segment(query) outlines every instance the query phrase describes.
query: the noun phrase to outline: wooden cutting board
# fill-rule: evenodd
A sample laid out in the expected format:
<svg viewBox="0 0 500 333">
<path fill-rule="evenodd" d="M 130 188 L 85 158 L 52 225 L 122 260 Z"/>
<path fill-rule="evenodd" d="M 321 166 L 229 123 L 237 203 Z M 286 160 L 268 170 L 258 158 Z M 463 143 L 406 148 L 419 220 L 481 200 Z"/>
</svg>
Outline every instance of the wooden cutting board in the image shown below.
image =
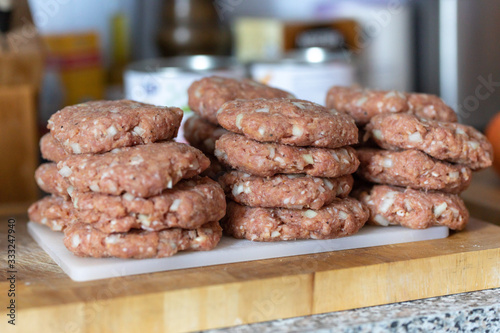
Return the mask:
<svg viewBox="0 0 500 333">
<path fill-rule="evenodd" d="M 500 227 L 473 219 L 464 232 L 454 232 L 446 239 L 391 245 L 299 256 L 147 274 L 86 282 L 73 282 L 26 233 L 26 216 L 17 217 L 16 240 L 17 279 L 16 286 L 18 324 L 14 332 L 125 332 L 183 331 L 204 329 L 363 307 L 484 289 L 500 287 Z M 0 266 L 2 274 L 0 285 L 1 304 L 7 304 L 6 262 L 2 260 Z M 1 222 L 1 257 L 6 258 L 5 238 L 8 224 Z M 12 327 L 5 328 L 7 320 L 1 320 L 0 332 L 13 332 Z M 5 319 L 5 307 L 2 305 L 1 316 Z"/>
<path fill-rule="evenodd" d="M 17 217 L 16 245 L 17 251 L 17 309 L 18 321 L 14 332 L 124 332 L 186 331 L 204 329 L 370 306 L 470 291 L 500 287 L 500 227 L 473 219 L 465 231 L 453 233 L 445 239 L 382 246 L 333 252 L 180 270 L 85 282 L 73 282 L 26 233 L 26 217 Z M 1 261 L 0 304 L 6 304 L 6 263 Z M 5 258 L 6 223 L 0 223 L 2 244 L 0 255 Z M 13 332 L 12 327 L 5 328 L 7 320 L 1 319 L 0 332 Z M 1 317 L 5 319 L 5 307 L 2 306 Z"/>
<path fill-rule="evenodd" d="M 500 225 L 500 175 L 496 174 L 492 167 L 473 174 L 473 180 L 469 188 L 460 195 L 464 200 L 471 215 L 481 219 L 487 221 Z"/>
</svg>

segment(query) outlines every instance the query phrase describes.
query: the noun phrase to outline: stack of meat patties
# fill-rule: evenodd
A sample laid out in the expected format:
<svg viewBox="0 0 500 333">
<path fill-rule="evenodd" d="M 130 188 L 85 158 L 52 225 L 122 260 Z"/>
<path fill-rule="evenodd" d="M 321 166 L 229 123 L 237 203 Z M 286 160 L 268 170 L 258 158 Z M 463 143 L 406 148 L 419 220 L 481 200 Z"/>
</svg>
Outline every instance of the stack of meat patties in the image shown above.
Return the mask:
<svg viewBox="0 0 500 333">
<path fill-rule="evenodd" d="M 328 92 L 326 106 L 351 114 L 359 126 L 365 125 L 365 146 L 358 147 L 357 152 L 361 163 L 357 173 L 363 180 L 380 185 L 368 185 L 353 193 L 370 208 L 370 223 L 381 225 L 400 225 L 411 228 L 420 229 L 435 225 L 443 225 L 455 230 L 462 230 L 468 222 L 469 214 L 458 194 L 466 189 L 470 183 L 472 172 L 488 167 L 492 164 L 492 146 L 483 135 L 472 127 L 457 123 L 457 118 L 453 110 L 438 97 L 434 95 L 367 90 L 356 88 L 334 87 Z M 369 146 L 371 141 L 375 148 Z"/>
<path fill-rule="evenodd" d="M 215 180 L 224 171 L 224 167 L 217 160 L 214 155 L 215 141 L 227 131 L 219 125 L 216 115 L 221 106 L 226 102 L 238 99 L 275 98 L 293 98 L 294 96 L 285 91 L 268 86 L 249 79 L 234 79 L 215 76 L 211 76 L 202 79 L 193 83 L 188 90 L 188 104 L 195 114 L 195 115 L 187 119 L 184 126 L 184 135 L 186 140 L 193 146 L 199 149 L 207 155 L 211 161 L 211 166 L 203 173 Z"/>
<path fill-rule="evenodd" d="M 354 148 L 347 146 L 358 142 L 358 132 L 353 119 L 349 115 L 331 110 L 312 102 L 296 99 L 277 98 L 269 99 L 237 100 L 225 103 L 217 112 L 218 123 L 230 132 L 221 136 L 216 142 L 215 156 L 224 164 L 234 169 L 226 172 L 219 179 L 229 199 L 226 218 L 221 222 L 225 232 L 235 237 L 258 241 L 276 241 L 300 239 L 330 239 L 354 234 L 364 225 L 369 216 L 368 209 L 355 199 L 347 197 L 352 187 L 353 180 L 351 175 L 358 167 L 359 163 Z"/>
<path fill-rule="evenodd" d="M 125 100 L 117 101 L 98 101 L 67 107 L 54 114 L 49 121 L 50 132 L 41 139 L 42 156 L 53 163 L 42 164 L 36 172 L 36 179 L 40 187 L 51 195 L 33 204 L 29 210 L 30 220 L 65 233 L 64 243 L 68 249 L 78 256 L 136 258 L 166 257 L 182 250 L 209 250 L 215 247 L 221 238 L 222 230 L 218 222 L 225 214 L 225 195 L 219 184 L 209 178 L 197 176 L 209 166 L 209 159 L 197 149 L 181 143 L 170 141 L 177 133 L 182 117 L 182 109 L 161 107 Z"/>
</svg>

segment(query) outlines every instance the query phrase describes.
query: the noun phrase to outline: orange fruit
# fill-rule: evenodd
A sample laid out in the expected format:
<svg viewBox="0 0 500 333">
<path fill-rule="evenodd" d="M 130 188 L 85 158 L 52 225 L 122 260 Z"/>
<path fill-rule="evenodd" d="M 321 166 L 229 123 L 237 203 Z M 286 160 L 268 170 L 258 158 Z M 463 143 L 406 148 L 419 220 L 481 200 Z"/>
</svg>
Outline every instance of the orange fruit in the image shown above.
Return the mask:
<svg viewBox="0 0 500 333">
<path fill-rule="evenodd" d="M 493 147 L 493 153 L 494 157 L 493 166 L 499 175 L 500 173 L 500 111 L 491 119 L 487 127 L 485 132 L 486 136 L 491 143 Z"/>
</svg>

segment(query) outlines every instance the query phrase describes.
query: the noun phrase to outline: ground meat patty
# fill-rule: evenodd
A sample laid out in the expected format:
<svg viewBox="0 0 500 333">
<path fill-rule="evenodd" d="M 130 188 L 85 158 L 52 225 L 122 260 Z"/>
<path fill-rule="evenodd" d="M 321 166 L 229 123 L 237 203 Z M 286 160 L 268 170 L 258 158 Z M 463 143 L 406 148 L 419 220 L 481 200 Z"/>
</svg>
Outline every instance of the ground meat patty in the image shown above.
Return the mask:
<svg viewBox="0 0 500 333">
<path fill-rule="evenodd" d="M 452 108 L 445 104 L 445 103 L 442 99 L 435 95 L 428 94 L 414 93 L 406 93 L 409 108 L 409 112 L 423 118 L 447 122 L 457 122 L 458 120 L 456 114 Z"/>
<path fill-rule="evenodd" d="M 407 112 L 428 119 L 449 122 L 457 122 L 457 117 L 455 112 L 436 95 L 413 93 L 408 93 L 404 94 L 396 91 L 382 91 L 362 89 L 357 87 L 346 87 L 334 86 L 328 91 L 326 102 L 327 107 L 349 113 L 356 121 L 357 125 L 363 125 L 369 122 L 372 117 L 378 114 L 385 113 L 390 113 Z"/>
<path fill-rule="evenodd" d="M 58 162 L 66 158 L 71 155 L 65 151 L 62 145 L 49 133 L 48 133 L 41 137 L 40 144 L 40 149 L 42 157 L 47 160 L 54 162 Z"/>
<path fill-rule="evenodd" d="M 213 249 L 218 243 L 222 235 L 222 229 L 217 222 L 210 222 L 199 228 L 190 230 L 177 228 L 158 231 L 159 232 L 134 230 L 127 233 L 122 233 L 106 234 L 94 228 L 89 224 L 79 223 L 72 225 L 65 229 L 64 243 L 67 248 L 76 255 L 82 257 L 103 257 L 136 258 L 136 259 L 169 257 L 180 251 L 187 250 L 203 251 Z"/>
<path fill-rule="evenodd" d="M 439 161 L 418 150 L 389 151 L 385 150 L 365 148 L 357 149 L 358 157 L 361 163 L 358 169 L 357 174 L 368 181 L 376 183 L 402 186 L 416 189 L 433 190 L 439 190 L 450 193 L 459 193 L 465 190 L 469 185 L 471 181 L 471 170 L 464 166 Z"/>
<path fill-rule="evenodd" d="M 39 187 L 44 191 L 48 193 L 63 197 L 66 199 L 70 199 L 67 191 L 70 184 L 59 173 L 57 168 L 56 163 L 44 163 L 37 168 L 35 172 L 35 179 Z"/>
<path fill-rule="evenodd" d="M 346 112 L 353 117 L 358 125 L 363 125 L 369 122 L 372 117 L 378 114 L 388 112 L 396 113 L 408 111 L 409 107 L 407 101 L 407 97 L 402 93 L 395 91 L 381 91 L 362 89 L 358 87 L 350 87 L 334 86 L 327 92 L 326 103 L 327 108 L 332 108 L 342 112 Z"/>
<path fill-rule="evenodd" d="M 318 104 L 298 99 L 288 99 L 278 98 L 274 99 L 237 100 L 225 103 L 218 112 L 217 118 L 221 126 L 232 132 L 244 135 L 249 138 L 262 142 L 274 142 L 298 146 L 309 146 L 329 148 L 335 148 L 358 143 L 358 131 L 353 118 L 346 113 L 330 110 Z"/>
<path fill-rule="evenodd" d="M 415 149 L 420 150 L 437 159 L 465 165 L 474 170 L 478 170 L 492 165 L 492 147 L 484 135 L 470 126 L 454 123 L 440 122 L 421 118 L 408 114 L 381 114 L 372 118 L 366 129 L 379 146 L 386 149 Z"/>
<path fill-rule="evenodd" d="M 296 209 L 310 208 L 311 209 L 318 209 L 333 202 L 336 197 L 344 198 L 349 194 L 352 188 L 353 180 L 352 175 L 347 175 L 336 178 L 322 178 L 305 175 L 277 175 L 266 178 L 259 177 L 251 175 L 238 171 L 231 171 L 222 175 L 218 180 L 229 198 L 241 204 L 254 207 L 278 207 Z"/>
<path fill-rule="evenodd" d="M 240 205 L 234 202 L 228 202 L 227 215 L 223 223 L 223 228 L 226 233 L 236 238 L 244 238 L 255 241 L 273 241 L 303 239 L 330 239 L 348 236 L 356 233 L 365 223 L 370 215 L 368 209 L 356 200 L 352 198 L 337 199 L 337 200 L 319 210 L 301 210 L 278 208 L 257 208 Z"/>
<path fill-rule="evenodd" d="M 258 176 L 265 177 L 272 176 L 279 173 L 304 173 L 312 176 L 333 178 L 348 174 L 355 172 L 359 164 L 354 148 L 349 147 L 334 149 L 301 147 L 297 147 L 273 143 L 261 143 L 247 138 L 238 134 L 229 133 L 222 136 L 216 143 L 215 155 L 224 164 L 229 165 L 238 170 Z"/>
<path fill-rule="evenodd" d="M 51 195 L 52 196 L 47 196 L 37 201 L 30 206 L 28 210 L 28 216 L 30 221 L 44 225 L 55 231 L 62 231 L 67 226 L 77 221 L 72 213 L 73 207 L 71 201 L 66 200 L 62 197 Z"/>
<path fill-rule="evenodd" d="M 188 105 L 194 112 L 216 125 L 218 124 L 216 114 L 220 107 L 226 102 L 238 99 L 250 99 L 263 98 L 267 99 L 276 98 L 295 98 L 292 94 L 279 89 L 270 87 L 252 80 L 246 79 L 235 79 L 214 76 L 206 77 L 193 83 L 188 90 Z"/>
<path fill-rule="evenodd" d="M 206 176 L 212 179 L 217 181 L 221 174 L 222 175 L 226 170 L 226 168 L 215 156 L 211 155 L 207 155 L 208 158 L 209 156 L 210 162 L 210 166 L 204 171 L 199 175 L 202 176 Z"/>
<path fill-rule="evenodd" d="M 100 153 L 110 151 L 115 148 L 119 148 L 171 139 L 176 136 L 183 116 L 183 111 L 175 107 L 160 107 L 128 100 L 120 100 L 116 101 L 95 101 L 66 107 L 52 115 L 48 122 L 48 127 L 54 137 L 64 148 L 68 152 L 73 154 L 90 153 Z"/>
<path fill-rule="evenodd" d="M 145 199 L 136 197 L 128 193 L 120 196 L 114 196 L 90 192 L 85 193 L 73 191 L 71 195 L 76 214 L 82 222 L 93 224 L 98 223 L 98 229 L 104 232 L 126 232 L 132 228 L 156 231 L 168 228 L 178 227 L 186 229 L 193 229 L 211 221 L 218 221 L 225 215 L 226 205 L 224 192 L 218 183 L 208 178 L 194 177 L 196 178 L 180 181 L 172 190 L 165 190 L 162 194 Z"/>
<path fill-rule="evenodd" d="M 207 121 L 197 115 L 194 115 L 186 120 L 184 127 L 184 136 L 187 141 L 194 147 L 199 149 L 206 154 L 213 154 L 215 149 L 215 143 L 217 139 L 228 131 L 219 126 L 214 125 Z"/>
<path fill-rule="evenodd" d="M 186 144 L 174 142 L 163 142 L 118 149 L 102 154 L 97 155 L 89 154 L 73 155 L 57 164 L 60 174 L 68 180 L 75 190 L 82 192 L 95 192 L 116 195 L 126 192 L 139 197 L 148 197 L 160 194 L 164 189 L 171 188 L 181 179 L 194 177 L 206 169 L 210 163 L 208 158 L 200 151 Z"/>
<path fill-rule="evenodd" d="M 368 206 L 370 210 L 370 223 L 384 226 L 391 225 L 400 225 L 414 229 L 422 229 L 437 225 L 447 226 L 451 229 L 456 230 L 462 230 L 468 222 L 469 214 L 462 200 L 456 195 L 437 192 L 428 192 L 420 191 L 408 188 L 406 189 L 398 187 L 382 185 L 375 185 L 367 190 L 354 191 L 355 196 L 362 202 Z"/>
</svg>

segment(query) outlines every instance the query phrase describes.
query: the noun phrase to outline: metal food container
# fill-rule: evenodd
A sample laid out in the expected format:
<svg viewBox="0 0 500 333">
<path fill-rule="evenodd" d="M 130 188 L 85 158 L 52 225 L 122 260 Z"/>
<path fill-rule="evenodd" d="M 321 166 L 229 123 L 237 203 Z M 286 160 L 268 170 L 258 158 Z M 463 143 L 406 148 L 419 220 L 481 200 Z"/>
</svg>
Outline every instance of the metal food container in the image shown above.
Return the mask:
<svg viewBox="0 0 500 333">
<path fill-rule="evenodd" d="M 192 56 L 183 56 L 145 60 L 130 64 L 127 68 L 124 74 L 125 98 L 146 103 L 163 106 L 175 106 L 184 110 L 184 117 L 178 134 L 177 141 L 185 142 L 183 134 L 183 127 L 185 120 L 193 115 L 188 106 L 188 96 L 187 91 L 190 85 L 195 81 L 207 76 L 215 75 L 234 78 L 241 78 L 245 77 L 246 71 L 244 66 L 238 63 L 236 59 L 231 57 L 203 55 L 194 55 Z"/>
<path fill-rule="evenodd" d="M 245 68 L 241 65 L 232 57 L 201 55 L 195 55 L 191 56 L 183 56 L 145 60 L 133 63 L 128 66 L 124 74 L 125 98 L 151 104 L 165 106 L 174 106 L 179 107 L 186 111 L 190 109 L 187 104 L 188 99 L 187 92 L 190 85 L 195 81 L 207 76 L 216 75 L 237 78 L 243 78 L 245 75 Z"/>
<path fill-rule="evenodd" d="M 349 86 L 356 83 L 356 73 L 351 54 L 347 51 L 341 50 L 334 52 L 327 49 L 316 47 L 312 47 L 295 51 L 286 55 L 282 60 L 273 62 L 256 62 L 250 65 L 250 75 L 255 80 L 271 86 L 283 89 L 292 93 L 298 98 L 318 103 L 324 105 L 327 92 L 330 87 L 334 85 L 342 85 Z"/>
</svg>

